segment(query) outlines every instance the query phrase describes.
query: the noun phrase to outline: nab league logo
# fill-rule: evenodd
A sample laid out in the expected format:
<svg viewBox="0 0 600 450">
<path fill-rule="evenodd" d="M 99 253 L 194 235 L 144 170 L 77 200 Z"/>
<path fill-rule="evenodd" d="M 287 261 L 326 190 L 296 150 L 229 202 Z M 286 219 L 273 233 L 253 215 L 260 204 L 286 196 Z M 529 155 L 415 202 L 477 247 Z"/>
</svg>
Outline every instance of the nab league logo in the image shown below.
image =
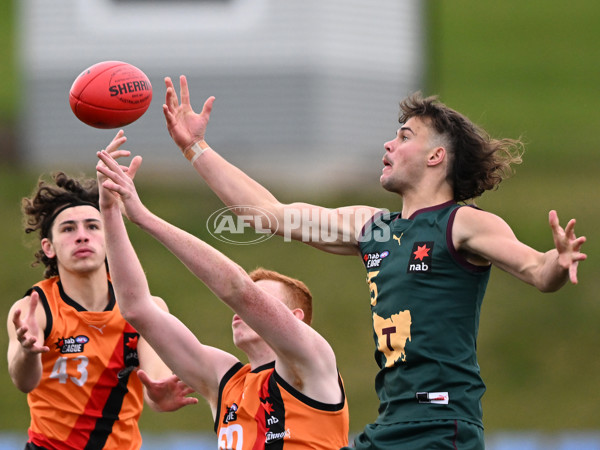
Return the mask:
<svg viewBox="0 0 600 450">
<path fill-rule="evenodd" d="M 236 413 L 238 409 L 238 405 L 234 402 L 231 407 L 227 407 L 227 412 L 224 417 L 223 422 L 223 424 L 227 424 L 229 423 L 237 420 L 237 415 Z"/>
<path fill-rule="evenodd" d="M 424 272 L 431 272 L 432 268 L 432 257 L 434 242 L 432 241 L 428 241 L 426 242 L 415 242 L 412 249 L 407 269 L 407 273 Z"/>
<path fill-rule="evenodd" d="M 72 336 L 67 338 L 59 338 L 55 344 L 58 351 L 62 354 L 82 353 L 84 351 L 84 347 L 89 341 L 89 337 L 82 335 L 75 337 Z"/>
<path fill-rule="evenodd" d="M 384 258 L 389 257 L 390 252 L 386 250 L 382 252 L 368 253 L 363 256 L 363 261 L 367 269 L 375 268 L 379 268 L 382 263 Z"/>
</svg>

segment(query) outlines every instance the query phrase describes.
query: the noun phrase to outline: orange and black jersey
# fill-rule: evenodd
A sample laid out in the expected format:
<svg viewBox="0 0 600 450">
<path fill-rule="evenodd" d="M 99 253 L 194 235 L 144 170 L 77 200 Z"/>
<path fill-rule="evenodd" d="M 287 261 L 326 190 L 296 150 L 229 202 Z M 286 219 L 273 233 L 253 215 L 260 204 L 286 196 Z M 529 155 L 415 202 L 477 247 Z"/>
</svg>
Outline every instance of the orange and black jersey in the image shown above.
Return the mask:
<svg viewBox="0 0 600 450">
<path fill-rule="evenodd" d="M 348 407 L 340 377 L 340 384 L 344 399 L 338 404 L 325 404 L 309 398 L 296 390 L 278 375 L 273 362 L 252 370 L 249 364 L 245 365 L 238 363 L 227 372 L 221 381 L 215 426 L 218 437 L 218 449 L 283 449 L 287 450 L 304 449 L 337 449 L 348 444 L 349 420 Z"/>
<path fill-rule="evenodd" d="M 143 405 L 143 389 L 138 377 L 132 373 L 139 365 L 137 349 L 139 334 L 123 318 L 115 301 L 113 290 L 109 280 L 110 301 L 105 311 L 87 311 L 66 295 L 57 276 L 36 284 L 31 290 L 37 290 L 46 315 L 47 323 L 44 333 L 44 342 L 51 350 L 41 355 L 43 370 L 40 384 L 28 394 L 31 422 L 29 429 L 29 443 L 41 448 L 62 450 L 83 449 L 102 449 L 129 450 L 141 448 L 141 439 L 138 424 Z"/>
</svg>

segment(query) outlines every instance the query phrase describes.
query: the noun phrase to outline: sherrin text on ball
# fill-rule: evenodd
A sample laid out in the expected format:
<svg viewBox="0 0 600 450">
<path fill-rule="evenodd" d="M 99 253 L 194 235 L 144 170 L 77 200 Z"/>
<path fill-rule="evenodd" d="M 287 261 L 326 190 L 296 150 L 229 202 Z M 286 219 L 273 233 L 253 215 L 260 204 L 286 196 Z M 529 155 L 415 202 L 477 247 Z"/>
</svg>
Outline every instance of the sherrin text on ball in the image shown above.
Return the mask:
<svg viewBox="0 0 600 450">
<path fill-rule="evenodd" d="M 106 129 L 119 128 L 132 123 L 141 117 L 149 107 L 152 99 L 152 86 L 146 74 L 138 68 L 128 63 L 120 61 L 105 61 L 93 65 L 82 72 L 74 81 L 69 94 L 69 102 L 72 110 L 77 118 L 86 124 L 96 128 Z"/>
</svg>

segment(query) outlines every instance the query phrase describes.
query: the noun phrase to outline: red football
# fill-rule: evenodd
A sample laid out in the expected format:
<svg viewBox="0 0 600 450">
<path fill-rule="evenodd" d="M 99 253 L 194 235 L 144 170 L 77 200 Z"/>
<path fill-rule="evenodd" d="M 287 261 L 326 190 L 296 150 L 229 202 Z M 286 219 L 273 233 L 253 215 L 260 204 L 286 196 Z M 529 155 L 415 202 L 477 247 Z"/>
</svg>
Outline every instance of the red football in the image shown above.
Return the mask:
<svg viewBox="0 0 600 450">
<path fill-rule="evenodd" d="M 69 99 L 71 108 L 78 119 L 90 126 L 103 129 L 118 128 L 130 124 L 142 116 L 150 105 L 152 98 L 152 86 L 147 76 L 138 68 L 125 62 L 117 61 L 104 61 L 91 66 L 82 72 L 75 80 L 70 90 Z"/>
</svg>

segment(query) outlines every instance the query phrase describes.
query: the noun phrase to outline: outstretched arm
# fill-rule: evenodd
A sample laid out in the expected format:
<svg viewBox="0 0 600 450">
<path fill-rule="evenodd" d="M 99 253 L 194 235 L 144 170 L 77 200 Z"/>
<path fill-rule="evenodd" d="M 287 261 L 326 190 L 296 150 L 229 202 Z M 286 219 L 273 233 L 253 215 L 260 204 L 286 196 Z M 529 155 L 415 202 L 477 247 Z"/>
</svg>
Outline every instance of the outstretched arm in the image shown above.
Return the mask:
<svg viewBox="0 0 600 450">
<path fill-rule="evenodd" d="M 587 255 L 580 251 L 586 237 L 576 237 L 574 232 L 575 220 L 571 219 L 564 230 L 559 224 L 558 216 L 554 210 L 549 212 L 549 221 L 556 247 L 546 252 L 540 252 L 520 242 L 505 221 L 493 214 L 472 208 L 461 208 L 457 213 L 453 230 L 453 238 L 456 248 L 467 255 L 476 256 L 493 264 L 544 292 L 552 292 L 558 290 L 569 280 L 573 283 L 577 283 L 577 267 L 579 262 L 586 259 Z"/>
<path fill-rule="evenodd" d="M 189 396 L 194 391 L 184 383 L 169 369 L 156 352 L 145 339 L 141 337 L 138 344 L 138 351 L 140 367 L 137 374 L 143 384 L 146 403 L 153 409 L 160 412 L 174 411 L 188 405 L 196 404 L 199 399 Z M 161 298 L 153 297 L 158 306 L 166 312 L 168 312 L 167 306 Z"/>
<path fill-rule="evenodd" d="M 187 384 L 206 398 L 214 412 L 217 404 L 218 386 L 222 376 L 238 359 L 223 351 L 201 344 L 186 326 L 160 306 L 150 292 L 143 269 L 129 239 L 119 206 L 118 195 L 103 186 L 108 182 L 103 173 L 104 164 L 100 161 L 97 166 L 100 192 L 100 206 L 104 222 L 108 262 L 111 270 L 111 277 L 116 297 L 122 314 L 138 331 L 165 363 Z M 130 178 L 114 160 L 108 155 L 124 142 L 122 136 L 117 135 L 104 153 L 125 178 L 132 182 Z M 156 360 L 152 363 L 152 352 L 142 348 L 140 354 L 142 368 L 146 371 L 156 371 Z M 154 372 L 162 376 L 161 372 Z"/>
<path fill-rule="evenodd" d="M 166 100 L 163 109 L 169 133 L 174 141 L 208 185 L 227 206 L 243 205 L 255 207 L 262 211 L 267 211 L 278 219 L 270 224 L 257 222 L 258 218 L 248 218 L 251 225 L 256 228 L 267 229 L 287 239 L 299 240 L 322 250 L 339 254 L 358 254 L 358 234 L 364 224 L 379 209 L 365 206 L 354 206 L 336 209 L 331 209 L 304 203 L 282 204 L 269 191 L 238 168 L 231 164 L 209 147 L 205 140 L 206 131 L 215 98 L 211 97 L 206 100 L 201 113 L 197 114 L 192 110 L 186 76 L 180 76 L 181 104 L 178 99 L 171 79 L 167 77 L 165 81 L 167 89 Z"/>
<path fill-rule="evenodd" d="M 9 372 L 13 382 L 18 389 L 26 393 L 36 388 L 41 379 L 42 371 L 41 354 L 49 351 L 48 347 L 44 345 L 43 330 L 46 323 L 46 318 L 43 309 L 39 303 L 39 294 L 34 290 L 30 295 L 16 302 L 12 307 L 8 315 L 7 328 L 9 339 L 8 353 L 7 355 Z M 23 317 L 23 311 L 28 313 Z"/>
<path fill-rule="evenodd" d="M 152 214 L 140 201 L 133 183 L 121 170 L 105 151 L 98 154 L 105 166 L 97 168 L 111 180 L 104 183 L 104 187 L 118 193 L 122 199 L 129 218 L 135 223 L 162 243 L 176 256 L 224 302 L 264 339 L 275 352 L 282 363 L 278 370 L 287 380 L 302 380 L 301 391 L 314 398 L 323 398 L 322 392 L 326 391 L 326 395 L 339 395 L 337 372 L 334 353 L 328 343 L 312 328 L 294 316 L 294 314 L 281 300 L 274 297 L 256 285 L 242 268 L 217 250 L 199 239 Z M 327 385 L 328 389 L 323 389 L 323 385 Z"/>
</svg>

